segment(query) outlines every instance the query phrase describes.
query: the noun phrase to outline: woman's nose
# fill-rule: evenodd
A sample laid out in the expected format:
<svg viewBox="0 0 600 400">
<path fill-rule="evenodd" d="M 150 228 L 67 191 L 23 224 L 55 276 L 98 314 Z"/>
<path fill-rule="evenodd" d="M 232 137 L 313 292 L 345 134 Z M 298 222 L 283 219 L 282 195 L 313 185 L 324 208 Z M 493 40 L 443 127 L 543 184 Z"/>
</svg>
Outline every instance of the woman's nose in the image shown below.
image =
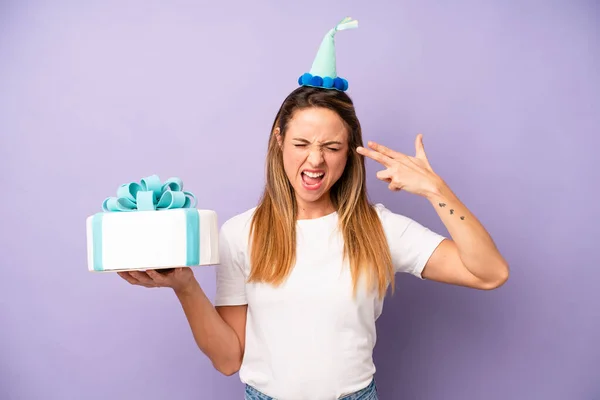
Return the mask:
<svg viewBox="0 0 600 400">
<path fill-rule="evenodd" d="M 324 161 L 323 153 L 321 149 L 319 148 L 310 148 L 309 153 L 308 160 L 310 164 L 314 166 L 317 166 L 321 165 Z"/>
</svg>

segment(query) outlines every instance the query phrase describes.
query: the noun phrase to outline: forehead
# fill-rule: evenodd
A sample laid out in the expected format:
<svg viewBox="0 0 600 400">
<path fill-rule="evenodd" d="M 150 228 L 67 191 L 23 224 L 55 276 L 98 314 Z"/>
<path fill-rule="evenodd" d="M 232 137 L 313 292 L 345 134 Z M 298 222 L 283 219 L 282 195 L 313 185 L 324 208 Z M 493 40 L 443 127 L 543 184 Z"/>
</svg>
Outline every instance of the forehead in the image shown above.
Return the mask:
<svg viewBox="0 0 600 400">
<path fill-rule="evenodd" d="M 313 108 L 302 109 L 295 111 L 292 117 L 288 123 L 287 132 L 291 139 L 296 138 L 300 138 L 311 141 L 326 141 L 330 140 L 343 141 L 347 139 L 347 130 L 344 122 L 338 114 L 331 110 L 324 108 L 311 107 Z"/>
</svg>

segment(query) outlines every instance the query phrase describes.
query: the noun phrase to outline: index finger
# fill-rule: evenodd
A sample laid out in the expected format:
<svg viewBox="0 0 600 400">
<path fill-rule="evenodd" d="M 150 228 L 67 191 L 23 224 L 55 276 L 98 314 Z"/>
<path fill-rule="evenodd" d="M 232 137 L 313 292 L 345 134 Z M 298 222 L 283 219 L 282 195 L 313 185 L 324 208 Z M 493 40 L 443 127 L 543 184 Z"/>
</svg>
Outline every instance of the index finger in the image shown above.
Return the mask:
<svg viewBox="0 0 600 400">
<path fill-rule="evenodd" d="M 406 157 L 405 155 L 399 152 L 393 150 L 385 146 L 375 142 L 369 140 L 368 145 L 371 149 L 372 149 L 390 158 L 391 159 L 397 159 L 401 157 Z"/>
<path fill-rule="evenodd" d="M 392 161 L 392 159 L 385 155 L 374 150 L 368 149 L 364 147 L 359 146 L 358 148 L 357 146 L 357 152 L 362 155 L 370 158 L 378 162 L 387 167 L 389 167 Z"/>
</svg>

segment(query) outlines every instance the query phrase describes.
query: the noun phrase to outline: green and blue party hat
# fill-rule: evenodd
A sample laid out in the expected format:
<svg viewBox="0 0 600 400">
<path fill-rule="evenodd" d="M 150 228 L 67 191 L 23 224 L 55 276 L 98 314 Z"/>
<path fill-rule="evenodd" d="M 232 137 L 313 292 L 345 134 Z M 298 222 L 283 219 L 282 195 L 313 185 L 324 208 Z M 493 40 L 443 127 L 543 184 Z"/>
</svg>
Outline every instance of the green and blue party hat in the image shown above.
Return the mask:
<svg viewBox="0 0 600 400">
<path fill-rule="evenodd" d="M 327 89 L 334 89 L 344 91 L 348 90 L 348 81 L 337 75 L 336 55 L 335 44 L 335 35 L 338 31 L 350 29 L 358 28 L 358 21 L 347 16 L 333 28 L 327 32 L 322 41 L 312 65 L 310 72 L 306 73 L 299 77 L 298 81 L 299 85 L 304 86 L 319 87 Z"/>
</svg>

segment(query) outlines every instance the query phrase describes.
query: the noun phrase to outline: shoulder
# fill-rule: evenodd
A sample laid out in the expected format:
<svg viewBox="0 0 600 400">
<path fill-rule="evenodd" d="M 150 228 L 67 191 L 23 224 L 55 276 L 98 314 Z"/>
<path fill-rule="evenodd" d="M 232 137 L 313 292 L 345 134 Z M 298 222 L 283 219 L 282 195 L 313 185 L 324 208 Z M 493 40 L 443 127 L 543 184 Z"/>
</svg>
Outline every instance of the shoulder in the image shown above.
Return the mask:
<svg viewBox="0 0 600 400">
<path fill-rule="evenodd" d="M 373 205 L 373 207 L 377 213 L 385 231 L 393 228 L 395 230 L 404 230 L 409 227 L 412 223 L 416 223 L 414 220 L 406 216 L 392 211 L 384 205 L 379 203 Z"/>
<path fill-rule="evenodd" d="M 235 230 L 242 229 L 249 226 L 255 211 L 257 207 L 252 207 L 252 208 L 237 214 L 231 217 L 224 222 L 222 226 L 222 230 Z"/>
<path fill-rule="evenodd" d="M 404 215 L 393 212 L 380 203 L 373 206 L 379 216 L 387 239 L 396 272 L 408 272 L 420 278 L 423 269 L 432 253 L 433 253 L 444 237 L 418 222 Z"/>
<path fill-rule="evenodd" d="M 434 232 L 433 232 L 427 227 L 413 219 L 405 215 L 392 211 L 382 204 L 378 203 L 373 206 L 377 213 L 382 224 L 383 228 L 387 235 L 393 234 L 395 238 L 402 236 L 409 236 L 418 238 L 422 238 L 423 235 L 435 236 L 437 238 L 441 236 Z"/>
<path fill-rule="evenodd" d="M 245 240 L 249 235 L 252 218 L 257 207 L 253 207 L 245 211 L 235 215 L 226 220 L 222 225 L 220 229 L 220 240 L 228 242 L 232 244 L 241 245 L 245 245 Z"/>
</svg>

